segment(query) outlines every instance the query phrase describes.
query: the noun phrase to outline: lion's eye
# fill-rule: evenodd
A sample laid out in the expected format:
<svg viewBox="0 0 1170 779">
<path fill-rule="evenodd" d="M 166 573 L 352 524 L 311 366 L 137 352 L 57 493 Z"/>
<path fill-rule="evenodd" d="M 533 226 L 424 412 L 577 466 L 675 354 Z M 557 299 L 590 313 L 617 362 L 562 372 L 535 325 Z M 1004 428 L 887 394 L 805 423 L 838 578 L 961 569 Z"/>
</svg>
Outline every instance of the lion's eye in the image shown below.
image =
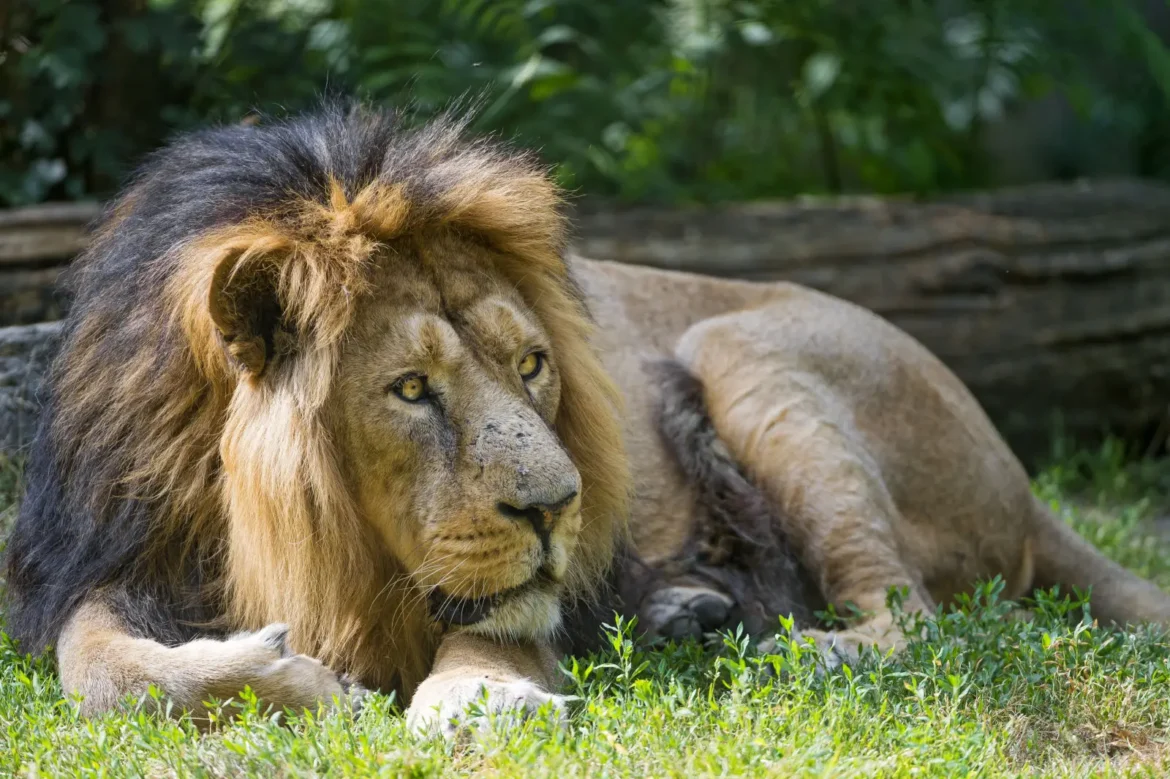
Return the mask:
<svg viewBox="0 0 1170 779">
<path fill-rule="evenodd" d="M 415 403 L 425 400 L 428 395 L 427 377 L 423 375 L 408 375 L 399 379 L 390 386 L 391 391 L 404 401 Z"/>
<path fill-rule="evenodd" d="M 534 351 L 528 353 L 520 362 L 518 366 L 518 370 L 521 377 L 526 381 L 533 379 L 539 374 L 543 366 L 544 360 L 543 355 L 539 352 Z"/>
</svg>

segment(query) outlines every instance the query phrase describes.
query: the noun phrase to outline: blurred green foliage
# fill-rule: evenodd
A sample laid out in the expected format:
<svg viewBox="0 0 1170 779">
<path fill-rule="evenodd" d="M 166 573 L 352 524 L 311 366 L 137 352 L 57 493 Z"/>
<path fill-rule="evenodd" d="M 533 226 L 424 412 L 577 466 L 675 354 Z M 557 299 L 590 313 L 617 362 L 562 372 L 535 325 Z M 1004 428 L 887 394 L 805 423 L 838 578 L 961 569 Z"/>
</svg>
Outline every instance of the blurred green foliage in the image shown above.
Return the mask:
<svg viewBox="0 0 1170 779">
<path fill-rule="evenodd" d="M 211 121 L 240 121 L 254 111 L 278 114 L 310 105 L 327 89 L 386 103 L 413 103 L 421 117 L 470 92 L 487 94 L 476 130 L 497 132 L 540 150 L 566 184 L 586 193 L 632 200 L 690 202 L 843 191 L 926 192 L 994 184 L 998 173 L 988 159 L 988 129 L 1020 105 L 1056 98 L 1076 112 L 1075 137 L 1052 133 L 1053 173 L 1077 174 L 1076 156 L 1124 143 L 1141 174 L 1170 177 L 1170 56 L 1148 22 L 1148 3 L 1119 0 L 406 0 L 13 0 L 0 3 L 0 205 L 107 195 L 138 157 L 176 131 Z"/>
</svg>

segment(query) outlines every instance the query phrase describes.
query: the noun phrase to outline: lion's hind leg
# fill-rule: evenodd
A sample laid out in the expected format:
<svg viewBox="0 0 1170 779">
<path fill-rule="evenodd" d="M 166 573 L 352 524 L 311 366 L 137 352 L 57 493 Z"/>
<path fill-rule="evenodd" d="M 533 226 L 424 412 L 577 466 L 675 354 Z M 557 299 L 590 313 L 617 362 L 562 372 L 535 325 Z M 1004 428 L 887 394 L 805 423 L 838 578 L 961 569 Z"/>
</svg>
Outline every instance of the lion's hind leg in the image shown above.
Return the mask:
<svg viewBox="0 0 1170 779">
<path fill-rule="evenodd" d="M 131 697 L 144 700 L 152 684 L 181 711 L 191 711 L 198 720 L 206 720 L 208 702 L 236 697 L 248 686 L 263 704 L 294 709 L 315 708 L 320 703 L 331 706 L 335 701 L 358 702 L 362 689 L 348 685 L 317 660 L 288 651 L 286 626 L 274 624 L 255 632 L 239 634 L 223 640 L 199 639 L 170 647 L 153 640 L 132 635 L 121 618 L 100 598 L 94 597 L 82 604 L 65 625 L 58 642 L 57 655 L 62 684 L 66 694 L 79 697 L 82 712 L 88 716 L 112 710 Z"/>
<path fill-rule="evenodd" d="M 905 588 L 907 595 L 901 606 L 906 613 L 928 613 L 933 607 L 919 572 L 906 562 L 897 534 L 904 523 L 876 464 L 853 427 L 849 409 L 816 374 L 787 359 L 777 347 L 762 343 L 757 311 L 710 319 L 691 328 L 680 341 L 679 360 L 702 382 L 708 412 L 720 438 L 777 508 L 781 534 L 792 546 L 827 601 L 842 616 L 858 614 L 843 631 L 803 631 L 823 649 L 832 664 L 855 655 L 861 646 L 873 644 L 881 651 L 902 648 L 906 639 L 886 602 L 891 587 Z"/>
</svg>

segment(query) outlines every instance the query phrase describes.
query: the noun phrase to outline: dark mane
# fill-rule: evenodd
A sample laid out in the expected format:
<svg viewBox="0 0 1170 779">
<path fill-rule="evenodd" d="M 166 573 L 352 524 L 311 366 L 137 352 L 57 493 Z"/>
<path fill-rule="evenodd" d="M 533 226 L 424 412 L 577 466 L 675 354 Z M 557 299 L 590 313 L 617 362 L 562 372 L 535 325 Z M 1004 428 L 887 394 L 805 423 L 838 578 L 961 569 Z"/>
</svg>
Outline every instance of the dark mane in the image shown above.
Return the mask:
<svg viewBox="0 0 1170 779">
<path fill-rule="evenodd" d="M 736 605 L 729 624 L 743 623 L 748 631 L 759 635 L 774 627 L 775 615 L 790 615 L 801 625 L 811 624 L 814 611 L 824 606 L 816 585 L 780 531 L 779 509 L 746 474 L 721 440 L 707 412 L 702 383 L 675 360 L 663 360 L 652 365 L 660 393 L 657 421 L 660 435 L 690 484 L 696 488 L 700 520 L 693 536 L 677 558 L 662 566 L 675 575 L 686 574 L 730 596 Z"/>
</svg>

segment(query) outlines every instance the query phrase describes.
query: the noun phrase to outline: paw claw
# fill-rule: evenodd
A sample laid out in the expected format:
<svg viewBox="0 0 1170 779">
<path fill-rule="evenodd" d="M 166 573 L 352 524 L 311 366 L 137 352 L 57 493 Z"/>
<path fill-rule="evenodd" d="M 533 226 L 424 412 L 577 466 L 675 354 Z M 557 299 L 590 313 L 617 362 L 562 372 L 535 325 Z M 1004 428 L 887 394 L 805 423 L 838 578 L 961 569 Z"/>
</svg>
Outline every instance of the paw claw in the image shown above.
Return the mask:
<svg viewBox="0 0 1170 779">
<path fill-rule="evenodd" d="M 344 698 L 341 703 L 347 707 L 354 717 L 358 716 L 361 712 L 369 696 L 372 694 L 370 690 L 352 679 L 352 677 L 342 676 L 341 682 Z"/>
<path fill-rule="evenodd" d="M 370 690 L 358 682 L 356 678 L 348 674 L 344 674 L 338 679 L 344 695 L 344 703 L 348 705 L 354 716 L 360 714 L 367 697 L 372 694 Z"/>
<path fill-rule="evenodd" d="M 260 630 L 256 635 L 260 642 L 272 649 L 280 652 L 282 658 L 289 658 L 293 654 L 288 644 L 287 640 L 290 629 L 289 625 L 282 623 L 273 623 Z"/>
</svg>

